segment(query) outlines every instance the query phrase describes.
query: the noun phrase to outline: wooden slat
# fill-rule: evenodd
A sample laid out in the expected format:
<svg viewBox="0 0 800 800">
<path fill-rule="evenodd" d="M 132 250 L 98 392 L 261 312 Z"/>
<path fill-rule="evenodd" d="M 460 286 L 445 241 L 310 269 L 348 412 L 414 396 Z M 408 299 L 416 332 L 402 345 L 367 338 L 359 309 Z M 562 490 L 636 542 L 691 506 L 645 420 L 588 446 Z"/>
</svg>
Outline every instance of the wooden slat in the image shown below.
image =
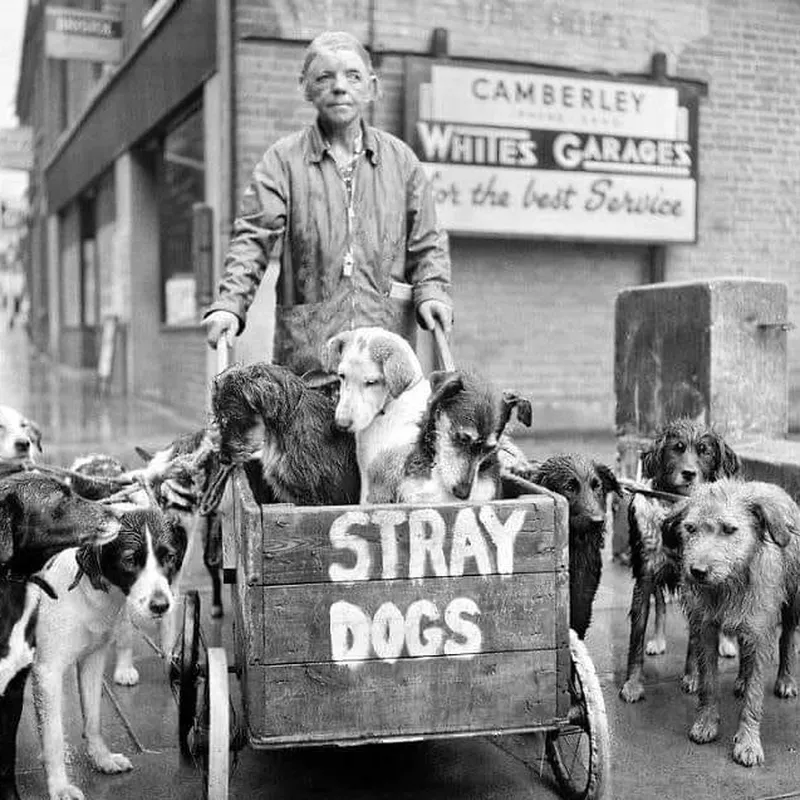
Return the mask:
<svg viewBox="0 0 800 800">
<path fill-rule="evenodd" d="M 409 659 L 390 664 L 383 662 L 363 662 L 358 668 L 329 664 L 250 667 L 245 689 L 250 737 L 254 746 L 292 742 L 342 742 L 393 736 L 422 736 L 433 733 L 497 730 L 523 728 L 555 720 L 556 684 L 556 659 L 553 650 L 515 653 L 485 654 L 470 659 L 456 658 Z"/>
<path fill-rule="evenodd" d="M 438 611 L 439 620 L 422 619 L 424 629 L 442 629 L 442 641 L 453 636 L 445 622 L 446 608 L 456 598 L 466 598 L 475 603 L 481 614 L 473 619 L 480 630 L 481 652 L 519 651 L 552 648 L 555 640 L 555 609 L 556 573 L 518 574 L 507 579 L 498 576 L 431 579 L 416 581 L 370 581 L 345 586 L 340 584 L 316 584 L 262 588 L 264 624 L 254 626 L 264 631 L 263 660 L 267 665 L 332 660 L 331 605 L 343 601 L 356 607 L 350 611 L 361 636 L 368 637 L 368 622 L 383 603 L 392 602 L 405 618 L 410 606 L 417 601 L 432 601 Z M 353 636 L 345 624 L 339 624 L 339 636 Z M 410 624 L 412 639 L 421 626 Z M 405 645 L 401 656 L 410 655 Z M 370 659 L 375 657 L 374 650 L 370 649 Z"/>
<path fill-rule="evenodd" d="M 446 530 L 442 552 L 448 573 L 485 574 L 484 566 L 470 556 L 454 565 L 453 544 L 457 528 L 477 529 L 478 545 L 485 546 L 490 574 L 499 572 L 496 546 L 482 519 L 484 514 L 492 515 L 502 524 L 511 524 L 510 517 L 515 513 L 523 515 L 522 528 L 514 541 L 513 572 L 553 572 L 562 555 L 554 550 L 553 535 L 554 502 L 547 496 L 489 503 L 484 507 L 453 504 L 431 509 L 404 505 L 387 506 L 298 508 L 262 506 L 263 540 L 261 549 L 264 558 L 261 579 L 265 584 L 311 583 L 331 580 L 331 564 L 338 564 L 347 571 L 356 565 L 356 554 L 348 547 L 335 548 L 331 541 L 331 529 L 335 524 L 348 535 L 365 541 L 370 563 L 369 570 L 351 580 L 409 577 L 411 532 L 430 531 L 429 520 L 442 519 Z M 389 537 L 395 544 L 394 565 L 386 566 L 382 544 L 382 530 L 391 531 Z M 425 564 L 425 576 L 440 574 L 428 559 Z M 385 520 L 399 520 L 393 529 Z"/>
</svg>

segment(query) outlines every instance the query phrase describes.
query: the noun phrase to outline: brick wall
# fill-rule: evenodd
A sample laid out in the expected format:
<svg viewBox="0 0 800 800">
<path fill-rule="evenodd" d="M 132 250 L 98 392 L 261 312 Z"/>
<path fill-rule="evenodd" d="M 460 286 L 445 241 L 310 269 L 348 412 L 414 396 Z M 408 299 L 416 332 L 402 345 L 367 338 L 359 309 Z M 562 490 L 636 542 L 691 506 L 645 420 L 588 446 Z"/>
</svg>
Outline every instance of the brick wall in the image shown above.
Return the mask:
<svg viewBox="0 0 800 800">
<path fill-rule="evenodd" d="M 680 280 L 727 275 L 747 275 L 784 281 L 789 284 L 790 318 L 800 323 L 800 271 L 796 267 L 795 231 L 800 227 L 799 172 L 800 54 L 796 49 L 800 7 L 794 0 L 725 1 L 665 0 L 644 4 L 632 0 L 531 3 L 521 0 L 438 0 L 424 3 L 420 0 L 286 0 L 282 3 L 241 0 L 236 5 L 237 45 L 237 135 L 238 193 L 265 146 L 313 117 L 298 94 L 297 77 L 303 45 L 324 28 L 347 28 L 384 55 L 377 60 L 385 94 L 374 114 L 375 124 L 403 135 L 403 58 L 397 54 L 427 52 L 433 27 L 448 28 L 451 56 L 636 74 L 648 73 L 653 52 L 667 52 L 670 73 L 709 82 L 709 96 L 701 101 L 699 244 L 667 248 L 667 280 Z M 538 419 L 547 426 L 610 429 L 613 424 L 613 308 L 618 290 L 641 282 L 645 248 L 468 239 L 453 240 L 454 292 L 458 325 L 454 344 L 459 361 L 476 361 L 502 384 L 515 385 L 532 394 Z M 800 401 L 800 328 L 790 335 L 791 382 Z M 800 410 L 792 422 L 800 427 Z"/>
</svg>

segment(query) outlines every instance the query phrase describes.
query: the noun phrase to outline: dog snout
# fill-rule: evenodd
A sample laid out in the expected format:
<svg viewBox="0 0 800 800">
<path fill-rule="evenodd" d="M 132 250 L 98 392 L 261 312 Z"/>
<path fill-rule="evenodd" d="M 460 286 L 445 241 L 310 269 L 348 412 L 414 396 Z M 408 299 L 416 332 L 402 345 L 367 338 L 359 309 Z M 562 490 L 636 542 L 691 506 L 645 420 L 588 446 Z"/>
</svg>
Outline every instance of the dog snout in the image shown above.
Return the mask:
<svg viewBox="0 0 800 800">
<path fill-rule="evenodd" d="M 163 616 L 170 609 L 170 601 L 166 594 L 162 592 L 156 592 L 151 598 L 148 607 L 151 614 L 158 617 Z"/>
<path fill-rule="evenodd" d="M 692 564 L 689 569 L 692 579 L 698 582 L 704 582 L 708 576 L 709 570 L 707 565 L 699 564 Z"/>
<path fill-rule="evenodd" d="M 690 482 L 694 481 L 697 475 L 697 471 L 693 469 L 683 469 L 681 472 L 681 476 L 685 482 Z"/>
<path fill-rule="evenodd" d="M 14 447 L 16 452 L 23 455 L 30 452 L 30 440 L 26 438 L 17 438 L 14 443 Z"/>
<path fill-rule="evenodd" d="M 460 500 L 465 500 L 469 498 L 472 486 L 471 482 L 461 481 L 453 487 L 452 492 L 455 497 Z"/>
</svg>

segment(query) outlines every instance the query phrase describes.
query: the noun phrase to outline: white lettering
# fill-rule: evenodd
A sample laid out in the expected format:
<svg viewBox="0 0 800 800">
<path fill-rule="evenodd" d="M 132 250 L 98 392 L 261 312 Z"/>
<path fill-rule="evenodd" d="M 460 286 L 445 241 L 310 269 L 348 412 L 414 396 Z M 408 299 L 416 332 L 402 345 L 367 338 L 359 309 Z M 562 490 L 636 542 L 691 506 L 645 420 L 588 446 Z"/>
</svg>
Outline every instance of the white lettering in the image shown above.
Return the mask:
<svg viewBox="0 0 800 800">
<path fill-rule="evenodd" d="M 477 624 L 467 617 L 476 617 L 480 616 L 480 610 L 475 602 L 469 598 L 456 598 L 448 606 L 445 611 L 445 623 L 455 635 L 461 637 L 461 642 L 449 638 L 444 645 L 444 654 L 453 656 L 472 655 L 481 652 L 482 638 L 481 631 Z"/>
<path fill-rule="evenodd" d="M 480 575 L 489 575 L 492 571 L 491 560 L 486 543 L 471 508 L 466 508 L 459 511 L 454 524 L 453 538 L 450 559 L 450 568 L 449 573 L 451 577 L 463 576 L 465 561 L 469 558 L 474 558 Z"/>
<path fill-rule="evenodd" d="M 422 599 L 414 602 L 409 607 L 406 614 L 405 631 L 406 645 L 409 655 L 413 657 L 424 657 L 433 656 L 441 652 L 444 633 L 439 626 L 430 626 L 423 628 L 423 621 L 437 622 L 440 616 L 437 606 L 431 601 Z"/>
<path fill-rule="evenodd" d="M 336 601 L 331 605 L 329 614 L 330 636 L 332 660 L 336 662 L 366 660 L 370 654 L 370 619 L 359 607 L 346 601 Z"/>
<path fill-rule="evenodd" d="M 513 574 L 514 566 L 514 548 L 516 537 L 521 531 L 527 515 L 526 508 L 516 506 L 504 524 L 497 517 L 495 506 L 482 506 L 479 512 L 479 519 L 495 544 L 497 563 L 497 571 L 503 575 Z"/>
<path fill-rule="evenodd" d="M 447 565 L 444 553 L 444 543 L 446 532 L 445 522 L 441 515 L 434 509 L 415 509 L 409 513 L 409 579 L 424 578 L 427 559 L 430 559 L 433 575 L 437 577 L 448 577 Z"/>
<path fill-rule="evenodd" d="M 404 523 L 406 518 L 404 512 L 391 510 L 382 510 L 373 513 L 372 518 L 373 523 L 379 526 L 380 530 L 382 557 L 382 578 L 386 580 L 398 577 L 398 560 L 396 528 Z"/>
<path fill-rule="evenodd" d="M 395 661 L 401 655 L 405 639 L 405 626 L 403 616 L 401 612 L 394 603 L 386 602 L 379 607 L 373 619 L 371 630 L 371 639 L 373 650 L 378 658 L 391 663 Z"/>
<path fill-rule="evenodd" d="M 352 534 L 349 529 L 354 526 L 365 526 L 369 524 L 369 517 L 366 513 L 359 511 L 350 511 L 343 514 L 335 520 L 331 526 L 329 533 L 330 540 L 334 548 L 338 550 L 350 550 L 355 556 L 355 563 L 353 567 L 349 568 L 339 563 L 331 563 L 329 567 L 329 576 L 331 581 L 338 582 L 346 581 L 367 580 L 370 576 L 372 561 L 368 541 L 362 537 Z"/>
</svg>

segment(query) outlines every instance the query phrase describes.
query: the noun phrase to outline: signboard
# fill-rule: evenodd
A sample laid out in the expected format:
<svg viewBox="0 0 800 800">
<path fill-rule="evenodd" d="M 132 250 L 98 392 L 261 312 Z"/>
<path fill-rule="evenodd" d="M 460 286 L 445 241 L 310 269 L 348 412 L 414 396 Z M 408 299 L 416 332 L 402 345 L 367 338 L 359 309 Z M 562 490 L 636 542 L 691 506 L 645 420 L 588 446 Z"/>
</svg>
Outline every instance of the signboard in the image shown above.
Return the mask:
<svg viewBox="0 0 800 800">
<path fill-rule="evenodd" d="M 25 127 L 0 129 L 0 169 L 16 169 L 30 171 L 33 167 L 33 128 Z"/>
<path fill-rule="evenodd" d="M 88 11 L 72 8 L 56 7 L 46 6 L 45 47 L 46 56 L 55 59 L 72 59 L 114 63 L 121 60 L 123 43 L 122 36 L 122 21 L 119 14 Z"/>
<path fill-rule="evenodd" d="M 697 210 L 697 96 L 691 87 L 615 80 L 603 77 L 445 64 L 410 58 L 407 73 L 406 135 L 432 183 L 440 221 L 449 231 L 459 233 L 657 243 L 695 242 Z"/>
</svg>

